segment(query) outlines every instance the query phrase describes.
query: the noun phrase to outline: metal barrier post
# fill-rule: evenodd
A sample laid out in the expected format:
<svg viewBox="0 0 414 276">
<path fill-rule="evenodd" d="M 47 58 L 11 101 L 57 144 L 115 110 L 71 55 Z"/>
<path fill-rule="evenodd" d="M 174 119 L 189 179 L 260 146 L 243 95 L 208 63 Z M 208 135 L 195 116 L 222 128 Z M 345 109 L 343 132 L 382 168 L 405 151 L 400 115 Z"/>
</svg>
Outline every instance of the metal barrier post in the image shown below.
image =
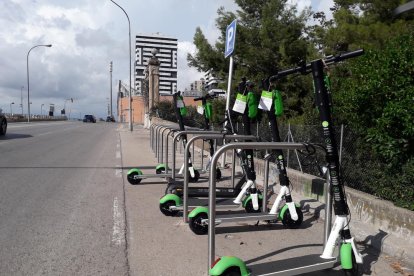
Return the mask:
<svg viewBox="0 0 414 276">
<path fill-rule="evenodd" d="M 214 263 L 215 259 L 215 231 L 216 211 L 215 213 L 216 205 L 216 172 L 215 168 L 217 164 L 219 157 L 228 150 L 233 149 L 300 149 L 305 149 L 306 145 L 298 143 L 288 143 L 266 142 L 238 142 L 236 143 L 230 143 L 225 145 L 218 150 L 214 155 L 211 162 L 209 182 L 209 195 L 208 232 L 208 269 L 210 269 Z"/>
<path fill-rule="evenodd" d="M 257 139 L 257 137 L 250 135 L 230 135 L 226 136 L 225 134 L 221 133 L 219 134 L 210 134 L 198 135 L 191 138 L 187 143 L 184 153 L 184 174 L 183 197 L 183 221 L 188 223 L 188 193 L 189 175 L 188 166 L 189 152 L 190 148 L 194 143 L 195 140 L 200 139 L 220 139 L 225 137 L 226 139 L 233 140 L 239 139 L 242 140 L 248 140 Z M 210 164 L 210 172 L 212 169 L 212 164 Z M 214 166 L 214 171 L 216 171 L 216 163 Z"/>
</svg>

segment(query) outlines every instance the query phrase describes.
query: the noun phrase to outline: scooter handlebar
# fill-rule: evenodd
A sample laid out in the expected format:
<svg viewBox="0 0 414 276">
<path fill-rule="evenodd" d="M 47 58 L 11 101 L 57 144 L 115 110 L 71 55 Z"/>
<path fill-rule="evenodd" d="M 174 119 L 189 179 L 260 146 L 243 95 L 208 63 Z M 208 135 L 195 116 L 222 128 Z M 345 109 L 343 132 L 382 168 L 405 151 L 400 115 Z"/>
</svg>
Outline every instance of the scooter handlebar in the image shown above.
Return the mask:
<svg viewBox="0 0 414 276">
<path fill-rule="evenodd" d="M 196 97 L 192 100 L 197 101 L 203 100 L 206 99 L 204 100 L 216 98 L 217 96 L 217 94 L 207 94 L 204 96 L 200 97 Z"/>
<path fill-rule="evenodd" d="M 270 77 L 268 81 L 273 82 L 283 77 L 293 74 L 298 73 L 305 74 L 310 73 L 311 65 L 309 62 L 308 64 L 304 64 L 301 66 L 280 71 L 275 75 Z M 323 59 L 325 63 L 326 64 L 330 64 L 342 61 L 346 59 L 357 57 L 365 53 L 363 49 L 359 49 L 357 50 L 340 54 L 336 56 L 332 56 L 326 57 Z"/>
</svg>

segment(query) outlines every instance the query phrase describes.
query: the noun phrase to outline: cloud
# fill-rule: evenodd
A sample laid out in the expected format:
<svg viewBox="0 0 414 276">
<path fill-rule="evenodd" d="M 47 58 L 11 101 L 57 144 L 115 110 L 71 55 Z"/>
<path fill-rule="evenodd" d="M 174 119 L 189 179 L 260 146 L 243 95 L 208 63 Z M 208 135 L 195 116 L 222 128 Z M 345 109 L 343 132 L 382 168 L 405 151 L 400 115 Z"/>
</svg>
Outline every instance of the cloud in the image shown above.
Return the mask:
<svg viewBox="0 0 414 276">
<path fill-rule="evenodd" d="M 191 83 L 203 77 L 205 75 L 201 72 L 198 72 L 195 68 L 191 68 L 187 66 L 187 53 L 194 54 L 196 50 L 195 46 L 192 42 L 186 41 L 178 41 L 178 52 L 177 56 L 178 72 L 178 90 L 182 91 L 189 87 Z"/>
</svg>

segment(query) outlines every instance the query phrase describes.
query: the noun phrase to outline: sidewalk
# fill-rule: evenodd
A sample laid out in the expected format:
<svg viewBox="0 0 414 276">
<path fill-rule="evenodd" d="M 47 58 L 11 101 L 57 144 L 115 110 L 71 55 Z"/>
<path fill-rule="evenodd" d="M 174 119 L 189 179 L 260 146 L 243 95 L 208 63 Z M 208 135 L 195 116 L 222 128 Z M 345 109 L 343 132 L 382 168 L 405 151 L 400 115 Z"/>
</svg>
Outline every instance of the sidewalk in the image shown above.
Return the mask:
<svg viewBox="0 0 414 276">
<path fill-rule="evenodd" d="M 149 131 L 140 126 L 135 126 L 132 132 L 120 125 L 119 132 L 121 140 L 121 147 L 125 188 L 125 204 L 126 212 L 128 255 L 130 270 L 130 275 L 166 276 L 171 275 L 207 275 L 207 236 L 198 236 L 192 233 L 188 226 L 182 222 L 182 217 L 166 217 L 159 211 L 159 198 L 163 196 L 166 186 L 165 180 L 160 178 L 143 179 L 139 185 L 130 185 L 126 179 L 126 174 L 129 168 L 137 167 L 142 168 L 144 173 L 153 174 L 157 161 L 150 147 Z M 315 216 L 320 208 L 320 203 L 293 195 L 293 198 L 304 206 L 304 220 L 300 229 L 295 230 L 285 229 L 281 223 L 269 225 L 264 223 L 247 222 L 232 224 L 219 225 L 216 229 L 216 252 L 217 256 L 226 255 L 233 255 L 243 259 L 247 264 L 265 263 L 270 261 L 312 254 L 318 254 L 322 253 L 323 227 L 323 221 Z M 363 268 L 364 275 L 410 275 L 414 271 L 404 270 L 398 261 L 383 255 L 362 244 L 358 244 L 365 260 Z M 343 275 L 337 269 L 313 273 L 307 275 Z M 177 166 L 182 165 L 182 160 L 178 159 Z"/>
</svg>

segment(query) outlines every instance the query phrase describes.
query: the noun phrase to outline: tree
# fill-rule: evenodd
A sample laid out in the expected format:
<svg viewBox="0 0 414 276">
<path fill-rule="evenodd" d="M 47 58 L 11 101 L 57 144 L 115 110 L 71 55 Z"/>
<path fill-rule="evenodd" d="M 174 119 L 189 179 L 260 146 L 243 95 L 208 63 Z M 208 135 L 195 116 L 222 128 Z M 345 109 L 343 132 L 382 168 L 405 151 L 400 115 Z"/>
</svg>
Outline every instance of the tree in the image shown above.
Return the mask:
<svg viewBox="0 0 414 276">
<path fill-rule="evenodd" d="M 194 41 L 197 51 L 195 55 L 187 55 L 188 65 L 203 71 L 213 68 L 220 78 L 226 79 L 228 72 L 228 62 L 224 57 L 224 48 L 226 27 L 237 17 L 237 28 L 236 45 L 234 55 L 235 66 L 234 73 L 235 80 L 234 85 L 236 86 L 241 77 L 245 76 L 256 83 L 256 88 L 260 90 L 261 80 L 273 75 L 280 69 L 297 64 L 300 60 L 304 60 L 313 48 L 309 47 L 309 42 L 303 35 L 306 21 L 310 13 L 307 9 L 298 15 L 296 7 L 288 5 L 286 0 L 235 0 L 240 8 L 237 13 L 227 12 L 221 7 L 218 11 L 218 17 L 215 23 L 221 35 L 213 47 L 207 40 L 199 27 L 194 36 Z M 288 117 L 298 116 L 304 113 L 304 107 L 302 99 L 309 96 L 309 80 L 293 80 L 288 79 L 280 81 L 279 88 L 283 92 L 286 98 L 285 109 Z"/>
</svg>

